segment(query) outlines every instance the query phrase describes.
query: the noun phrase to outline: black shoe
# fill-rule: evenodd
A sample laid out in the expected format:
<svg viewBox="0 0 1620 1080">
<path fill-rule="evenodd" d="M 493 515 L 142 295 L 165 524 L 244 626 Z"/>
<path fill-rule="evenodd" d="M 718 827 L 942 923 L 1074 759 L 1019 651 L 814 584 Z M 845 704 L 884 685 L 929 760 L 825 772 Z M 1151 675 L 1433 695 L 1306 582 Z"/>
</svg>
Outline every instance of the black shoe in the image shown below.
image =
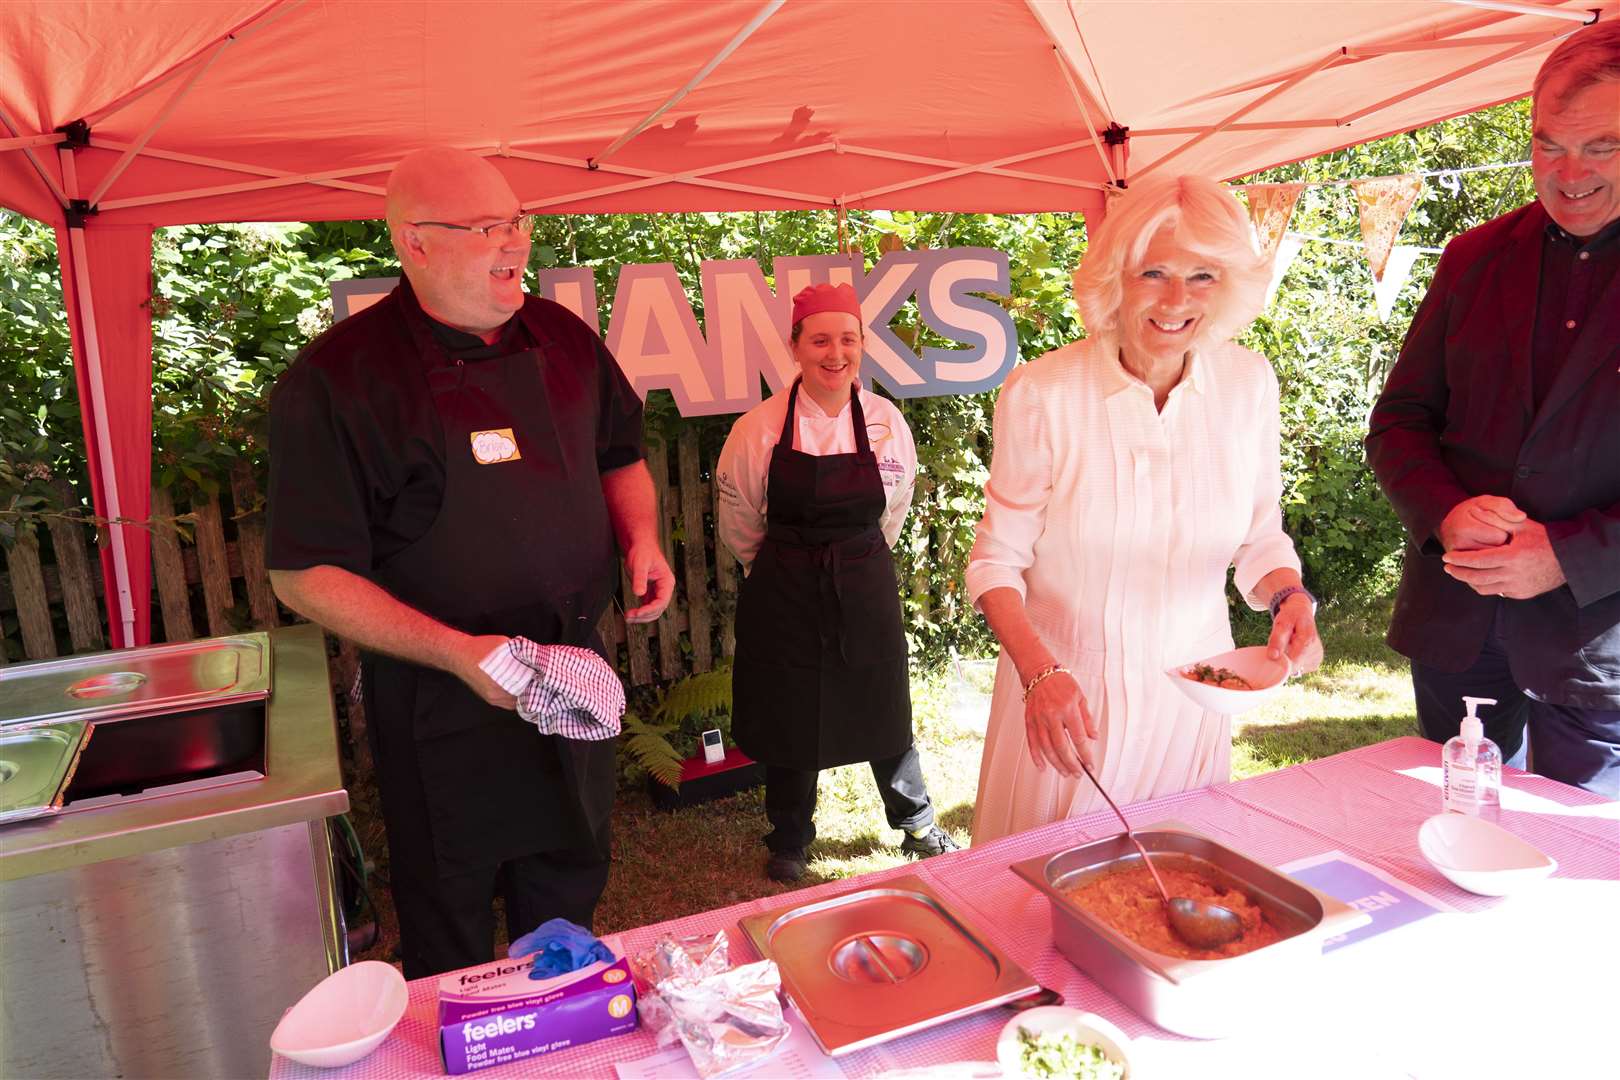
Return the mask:
<svg viewBox="0 0 1620 1080">
<path fill-rule="evenodd" d="M 802 878 L 807 868 L 807 857 L 804 849 L 792 849 L 786 851 L 772 852 L 766 865 L 766 876 L 772 880 L 783 883 L 796 882 Z"/>
<path fill-rule="evenodd" d="M 961 849 L 948 833 L 936 825 L 931 825 L 928 832 L 921 838 L 914 837 L 908 831 L 901 842 L 901 852 L 915 858 L 927 858 Z"/>
</svg>

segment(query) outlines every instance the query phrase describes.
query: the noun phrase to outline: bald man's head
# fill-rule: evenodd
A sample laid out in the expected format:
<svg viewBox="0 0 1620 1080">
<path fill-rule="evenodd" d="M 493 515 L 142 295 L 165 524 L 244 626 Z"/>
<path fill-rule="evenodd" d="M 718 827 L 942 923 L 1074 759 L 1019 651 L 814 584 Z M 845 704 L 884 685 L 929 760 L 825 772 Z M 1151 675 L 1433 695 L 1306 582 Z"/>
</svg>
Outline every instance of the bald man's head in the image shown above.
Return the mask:
<svg viewBox="0 0 1620 1080">
<path fill-rule="evenodd" d="M 500 328 L 522 305 L 522 277 L 529 251 L 528 234 L 508 227 L 487 236 L 470 228 L 506 223 L 520 216 L 520 202 L 503 175 L 486 159 L 453 148 L 428 148 L 411 153 L 396 166 L 388 181 L 385 212 L 396 253 L 423 309 L 443 323 L 480 334 Z"/>
</svg>

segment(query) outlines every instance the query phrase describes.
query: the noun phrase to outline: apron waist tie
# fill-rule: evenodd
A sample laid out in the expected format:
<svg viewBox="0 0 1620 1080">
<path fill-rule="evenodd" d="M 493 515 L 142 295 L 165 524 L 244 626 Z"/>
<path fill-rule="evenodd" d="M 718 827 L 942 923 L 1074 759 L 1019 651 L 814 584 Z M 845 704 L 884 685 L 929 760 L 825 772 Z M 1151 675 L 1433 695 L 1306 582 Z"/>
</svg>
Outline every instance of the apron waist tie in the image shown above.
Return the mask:
<svg viewBox="0 0 1620 1080">
<path fill-rule="evenodd" d="M 859 552 L 875 538 L 882 544 L 882 533 L 877 529 L 865 530 L 853 536 L 809 544 L 786 528 L 768 531 L 768 540 L 782 547 L 796 548 L 806 553 L 819 573 L 820 585 L 818 591 L 824 595 L 830 594 L 833 608 L 834 630 L 840 659 L 845 665 L 849 664 L 842 620 L 844 563 L 848 555 Z"/>
</svg>

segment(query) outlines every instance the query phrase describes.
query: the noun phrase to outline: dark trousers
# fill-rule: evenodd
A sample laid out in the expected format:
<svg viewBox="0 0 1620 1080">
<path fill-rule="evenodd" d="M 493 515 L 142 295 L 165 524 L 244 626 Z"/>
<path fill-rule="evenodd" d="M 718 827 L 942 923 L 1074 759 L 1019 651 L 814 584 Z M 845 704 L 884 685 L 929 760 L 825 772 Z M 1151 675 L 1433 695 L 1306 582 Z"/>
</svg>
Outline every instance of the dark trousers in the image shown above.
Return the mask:
<svg viewBox="0 0 1620 1080">
<path fill-rule="evenodd" d="M 771 852 L 790 852 L 807 848 L 816 837 L 813 819 L 819 771 L 767 766 L 766 771 L 766 811 L 772 830 L 764 839 Z M 932 824 L 934 813 L 922 773 L 919 756 L 914 745 L 895 757 L 869 763 L 884 805 L 887 822 L 891 828 L 914 831 Z"/>
<path fill-rule="evenodd" d="M 1476 713 L 1482 720 L 1486 736 L 1499 746 L 1505 763 L 1614 799 L 1620 799 L 1620 711 L 1588 709 L 1544 703 L 1527 696 L 1515 681 L 1499 636 L 1499 620 L 1487 637 L 1475 665 L 1460 673 L 1444 672 L 1414 661 L 1411 665 L 1419 725 L 1424 736 L 1441 744 L 1458 734 L 1465 709 L 1462 696 L 1495 698 L 1497 705 L 1480 706 Z"/>
<path fill-rule="evenodd" d="M 498 894 L 503 897 L 508 942 L 557 916 L 590 929 L 595 907 L 607 881 L 610 863 L 592 853 L 552 852 L 533 855 L 488 868 L 447 877 L 410 873 L 409 867 L 391 861 L 391 885 L 400 927 L 404 977 L 413 979 L 489 962 L 493 958 L 494 926 L 493 899 Z"/>
</svg>

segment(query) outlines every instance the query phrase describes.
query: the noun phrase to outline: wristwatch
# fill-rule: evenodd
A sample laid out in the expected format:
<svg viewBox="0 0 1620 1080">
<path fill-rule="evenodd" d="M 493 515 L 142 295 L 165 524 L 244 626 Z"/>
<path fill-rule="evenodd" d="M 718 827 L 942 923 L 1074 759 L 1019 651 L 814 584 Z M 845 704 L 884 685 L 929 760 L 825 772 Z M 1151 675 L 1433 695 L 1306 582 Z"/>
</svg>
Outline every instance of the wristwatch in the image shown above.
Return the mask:
<svg viewBox="0 0 1620 1080">
<path fill-rule="evenodd" d="M 1310 601 L 1313 617 L 1317 609 L 1317 599 L 1302 585 L 1290 585 L 1279 590 L 1272 595 L 1268 604 L 1269 611 L 1272 618 L 1276 618 L 1283 603 L 1291 597 L 1297 594 L 1302 594 Z"/>
</svg>

